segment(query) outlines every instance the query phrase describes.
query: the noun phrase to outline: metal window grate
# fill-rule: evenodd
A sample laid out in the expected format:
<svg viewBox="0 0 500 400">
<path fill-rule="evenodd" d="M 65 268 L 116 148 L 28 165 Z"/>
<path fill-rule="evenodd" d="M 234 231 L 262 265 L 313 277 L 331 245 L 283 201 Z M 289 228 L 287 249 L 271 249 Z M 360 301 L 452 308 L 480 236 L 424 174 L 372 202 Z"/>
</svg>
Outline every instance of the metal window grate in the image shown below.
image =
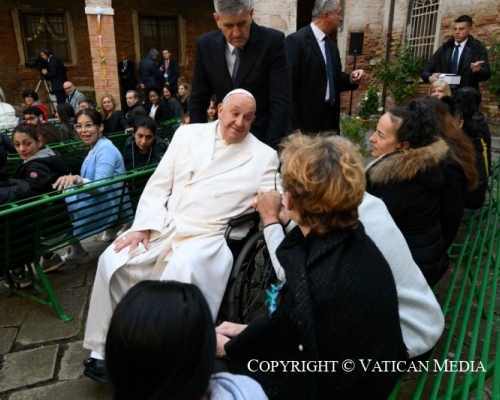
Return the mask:
<svg viewBox="0 0 500 400">
<path fill-rule="evenodd" d="M 46 12 L 42 11 L 36 12 L 24 12 L 20 11 L 20 18 L 26 59 L 38 56 L 41 49 L 47 48 L 58 58 L 64 62 L 71 62 L 68 35 L 67 23 L 65 13 L 61 12 Z"/>
<path fill-rule="evenodd" d="M 140 34 L 141 52 L 144 57 L 151 48 L 156 48 L 160 53 L 160 59 L 162 50 L 168 49 L 172 55 L 173 59 L 179 60 L 179 45 L 178 22 L 177 17 L 162 17 L 140 16 Z"/>
<path fill-rule="evenodd" d="M 439 0 L 416 0 L 411 3 L 410 12 L 410 23 L 407 43 L 413 47 L 415 57 L 421 57 L 427 59 L 433 54 L 434 43 L 436 30 L 439 7 Z"/>
</svg>

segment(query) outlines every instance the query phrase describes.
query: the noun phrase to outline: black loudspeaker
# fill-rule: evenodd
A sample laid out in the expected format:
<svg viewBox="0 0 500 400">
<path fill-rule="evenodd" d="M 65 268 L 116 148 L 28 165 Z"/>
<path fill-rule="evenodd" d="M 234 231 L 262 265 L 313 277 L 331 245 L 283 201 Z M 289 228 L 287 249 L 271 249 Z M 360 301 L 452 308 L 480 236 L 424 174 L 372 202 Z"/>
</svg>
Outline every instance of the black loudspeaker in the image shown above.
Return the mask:
<svg viewBox="0 0 500 400">
<path fill-rule="evenodd" d="M 364 38 L 364 32 L 351 32 L 350 36 L 349 45 L 349 55 L 355 55 L 357 56 L 362 55 L 363 44 Z"/>
</svg>

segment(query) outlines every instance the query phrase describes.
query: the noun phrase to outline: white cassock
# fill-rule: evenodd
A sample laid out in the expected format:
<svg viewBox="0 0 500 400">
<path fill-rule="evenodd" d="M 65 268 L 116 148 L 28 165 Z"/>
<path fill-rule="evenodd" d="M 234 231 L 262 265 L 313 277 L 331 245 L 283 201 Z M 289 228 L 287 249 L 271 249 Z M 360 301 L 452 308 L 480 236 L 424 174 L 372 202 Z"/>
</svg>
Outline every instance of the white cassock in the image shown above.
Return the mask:
<svg viewBox="0 0 500 400">
<path fill-rule="evenodd" d="M 141 245 L 129 255 L 129 246 L 118 253 L 114 253 L 114 245 L 109 246 L 100 257 L 91 299 L 84 342 L 84 347 L 103 355 L 105 339 L 112 312 L 128 289 L 143 279 L 174 280 L 196 284 L 204 294 L 215 319 L 219 309 L 234 259 L 223 237 L 228 220 L 252 211 L 250 202 L 257 193 L 275 188 L 275 180 L 279 163 L 276 151 L 249 134 L 240 143 L 227 145 L 220 138 L 219 121 L 211 123 L 187 125 L 178 129 L 165 155 L 147 184 L 140 199 L 134 222 L 129 231 L 152 230 L 148 251 Z M 241 237 L 247 232 L 240 232 Z"/>
</svg>

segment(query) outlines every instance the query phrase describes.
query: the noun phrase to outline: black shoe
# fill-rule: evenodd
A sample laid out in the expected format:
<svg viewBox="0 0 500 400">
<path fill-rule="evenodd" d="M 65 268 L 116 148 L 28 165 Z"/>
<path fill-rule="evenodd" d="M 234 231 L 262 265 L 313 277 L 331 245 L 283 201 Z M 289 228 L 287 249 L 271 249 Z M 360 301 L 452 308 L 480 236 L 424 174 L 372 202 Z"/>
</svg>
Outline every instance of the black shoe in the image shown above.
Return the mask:
<svg viewBox="0 0 500 400">
<path fill-rule="evenodd" d="M 84 375 L 99 383 L 110 384 L 106 371 L 105 361 L 96 359 L 91 357 L 84 360 L 83 365 L 85 366 Z"/>
</svg>

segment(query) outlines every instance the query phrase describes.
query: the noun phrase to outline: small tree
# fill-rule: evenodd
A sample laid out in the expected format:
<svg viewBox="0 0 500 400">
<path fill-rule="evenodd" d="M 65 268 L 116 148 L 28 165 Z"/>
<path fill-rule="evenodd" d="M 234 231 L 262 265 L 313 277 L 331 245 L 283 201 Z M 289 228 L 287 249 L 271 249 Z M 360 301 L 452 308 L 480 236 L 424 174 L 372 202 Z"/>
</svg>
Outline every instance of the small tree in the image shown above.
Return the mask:
<svg viewBox="0 0 500 400">
<path fill-rule="evenodd" d="M 419 81 L 419 77 L 425 62 L 424 58 L 418 58 L 413 56 L 413 50 L 411 46 L 404 46 L 400 43 L 396 43 L 394 54 L 394 59 L 390 60 L 382 60 L 375 66 L 374 71 L 375 76 L 381 84 L 385 84 L 388 91 L 397 105 L 401 104 L 414 93 Z"/>
<path fill-rule="evenodd" d="M 487 87 L 490 92 L 495 96 L 498 101 L 500 101 L 500 31 L 493 36 L 491 41 L 488 46 L 489 53 L 493 59 L 490 65 L 491 74 L 490 78 L 487 82 Z"/>
<path fill-rule="evenodd" d="M 369 119 L 371 116 L 380 114 L 381 108 L 379 98 L 379 93 L 378 89 L 374 84 L 370 84 L 365 94 L 360 103 L 360 108 L 358 112 L 357 116 L 362 119 Z"/>
</svg>

